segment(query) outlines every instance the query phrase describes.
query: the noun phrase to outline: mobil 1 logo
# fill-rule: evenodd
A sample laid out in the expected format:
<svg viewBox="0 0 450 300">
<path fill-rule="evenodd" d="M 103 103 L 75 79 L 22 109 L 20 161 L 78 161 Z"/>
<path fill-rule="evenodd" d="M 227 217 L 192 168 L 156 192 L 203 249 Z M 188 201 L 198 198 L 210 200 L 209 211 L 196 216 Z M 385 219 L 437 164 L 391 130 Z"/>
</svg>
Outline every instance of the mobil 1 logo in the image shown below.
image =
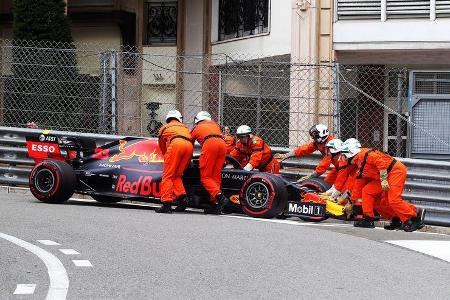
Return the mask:
<svg viewBox="0 0 450 300">
<path fill-rule="evenodd" d="M 325 214 L 325 205 L 323 204 L 308 202 L 298 202 L 290 201 L 289 200 L 286 214 L 292 216 L 302 216 L 323 217 Z"/>
</svg>

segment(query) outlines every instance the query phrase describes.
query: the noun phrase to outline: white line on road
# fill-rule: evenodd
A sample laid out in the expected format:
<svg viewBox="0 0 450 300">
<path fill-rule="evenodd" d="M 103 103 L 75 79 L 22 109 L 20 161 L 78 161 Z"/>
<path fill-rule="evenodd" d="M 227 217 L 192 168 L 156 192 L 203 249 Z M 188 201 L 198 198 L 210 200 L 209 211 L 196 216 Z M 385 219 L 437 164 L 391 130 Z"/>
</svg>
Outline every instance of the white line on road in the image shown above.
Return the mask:
<svg viewBox="0 0 450 300">
<path fill-rule="evenodd" d="M 17 284 L 17 286 L 13 294 L 19 294 L 23 295 L 28 294 L 34 294 L 35 288 L 36 288 L 36 284 Z"/>
<path fill-rule="evenodd" d="M 385 242 L 406 248 L 432 256 L 448 262 L 450 262 L 450 241 L 425 240 L 389 240 Z"/>
<path fill-rule="evenodd" d="M 254 221 L 265 222 L 284 224 L 294 225 L 297 226 L 313 226 L 332 227 L 346 227 L 353 226 L 350 224 L 328 223 L 324 223 L 302 222 L 290 220 L 270 219 L 255 218 L 243 216 L 227 215 L 222 215 L 222 217 L 234 218 L 241 219 L 245 219 Z"/>
<path fill-rule="evenodd" d="M 59 249 L 59 251 L 66 255 L 79 255 L 80 253 L 73 249 Z"/>
<path fill-rule="evenodd" d="M 59 243 L 49 240 L 36 240 L 40 243 L 44 245 L 51 246 L 61 245 Z"/>
<path fill-rule="evenodd" d="M 92 267 L 92 265 L 89 260 L 72 260 L 72 262 L 76 265 L 74 266 L 81 267 Z"/>
<path fill-rule="evenodd" d="M 47 268 L 50 281 L 49 287 L 47 295 L 46 300 L 60 300 L 66 298 L 69 285 L 69 279 L 66 271 L 62 263 L 57 257 L 41 248 L 37 246 L 17 238 L 0 232 L 0 237 L 17 245 L 31 252 L 37 256 L 43 261 Z"/>
</svg>

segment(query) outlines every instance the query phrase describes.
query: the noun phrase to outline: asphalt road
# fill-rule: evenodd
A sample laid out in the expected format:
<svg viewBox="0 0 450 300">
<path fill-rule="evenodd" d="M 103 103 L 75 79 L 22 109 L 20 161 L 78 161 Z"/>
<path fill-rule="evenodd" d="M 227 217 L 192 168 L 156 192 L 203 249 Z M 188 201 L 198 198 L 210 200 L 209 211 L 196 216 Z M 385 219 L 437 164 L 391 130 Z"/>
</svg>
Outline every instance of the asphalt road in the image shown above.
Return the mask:
<svg viewBox="0 0 450 300">
<path fill-rule="evenodd" d="M 0 193 L 0 299 L 43 299 L 51 294 L 54 299 L 254 299 L 282 298 L 287 299 L 334 299 L 338 298 L 361 299 L 450 299 L 450 262 L 386 242 L 387 241 L 416 241 L 436 243 L 432 250 L 441 250 L 445 256 L 450 239 L 450 235 L 419 233 L 392 232 L 376 229 L 359 229 L 347 224 L 333 223 L 309 224 L 296 219 L 267 221 L 236 216 L 213 216 L 195 212 L 167 215 L 155 214 L 152 208 L 125 204 L 107 205 L 89 202 L 70 201 L 61 205 L 52 205 L 39 202 L 28 194 Z M 35 284 L 33 294 L 13 294 L 26 291 L 20 284 Z M 59 249 L 74 250 L 79 254 L 69 255 L 62 253 Z M 72 260 L 82 261 L 89 266 L 77 266 Z M 60 245 L 48 245 L 48 240 Z M 67 275 L 67 283 L 64 279 L 64 270 Z"/>
</svg>

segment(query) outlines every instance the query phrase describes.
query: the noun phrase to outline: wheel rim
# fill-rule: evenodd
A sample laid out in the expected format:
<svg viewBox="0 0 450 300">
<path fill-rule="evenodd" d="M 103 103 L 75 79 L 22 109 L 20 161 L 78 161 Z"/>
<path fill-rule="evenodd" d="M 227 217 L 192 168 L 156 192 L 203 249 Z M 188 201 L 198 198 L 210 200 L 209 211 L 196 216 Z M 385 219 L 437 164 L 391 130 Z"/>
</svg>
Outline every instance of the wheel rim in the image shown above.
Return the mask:
<svg viewBox="0 0 450 300">
<path fill-rule="evenodd" d="M 255 182 L 251 184 L 250 185 L 246 192 L 246 198 L 247 202 L 252 209 L 260 209 L 265 207 L 266 206 L 269 199 L 269 195 L 270 195 L 268 187 L 265 184 L 261 182 Z"/>
<path fill-rule="evenodd" d="M 55 184 L 55 179 L 54 175 L 50 170 L 46 169 L 41 169 L 36 173 L 34 181 L 35 186 L 38 191 L 42 193 L 47 193 L 52 190 Z"/>
</svg>

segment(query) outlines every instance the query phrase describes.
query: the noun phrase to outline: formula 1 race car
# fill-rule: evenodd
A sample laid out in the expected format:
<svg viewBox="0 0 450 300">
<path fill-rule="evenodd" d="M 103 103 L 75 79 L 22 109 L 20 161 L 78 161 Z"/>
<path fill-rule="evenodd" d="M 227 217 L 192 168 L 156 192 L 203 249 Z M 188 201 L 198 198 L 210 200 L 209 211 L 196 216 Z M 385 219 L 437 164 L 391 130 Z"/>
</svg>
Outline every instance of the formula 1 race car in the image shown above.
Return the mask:
<svg viewBox="0 0 450 300">
<path fill-rule="evenodd" d="M 113 203 L 125 200 L 160 203 L 160 185 L 164 161 L 156 139 L 128 137 L 96 148 L 94 140 L 77 137 L 59 137 L 46 132 L 38 136 L 27 137 L 28 154 L 36 163 L 29 176 L 29 186 L 33 195 L 41 201 L 49 203 L 61 203 L 67 200 L 75 193 L 88 195 L 97 201 L 105 203 Z M 300 183 L 294 181 L 287 176 L 251 171 L 244 171 L 240 163 L 231 157 L 227 157 L 228 166 L 222 170 L 222 191 L 231 200 L 225 209 L 231 212 L 243 212 L 251 217 L 271 218 L 279 216 L 297 216 L 303 220 L 320 221 L 332 216 L 340 217 L 343 207 L 337 207 L 330 202 L 317 197 L 317 193 L 324 191 L 330 187 L 319 177 Z M 190 166 L 184 173 L 183 180 L 188 196 L 190 207 L 207 209 L 210 205 L 209 196 L 200 183 L 200 173 L 198 165 L 198 156 L 194 156 Z"/>
</svg>

